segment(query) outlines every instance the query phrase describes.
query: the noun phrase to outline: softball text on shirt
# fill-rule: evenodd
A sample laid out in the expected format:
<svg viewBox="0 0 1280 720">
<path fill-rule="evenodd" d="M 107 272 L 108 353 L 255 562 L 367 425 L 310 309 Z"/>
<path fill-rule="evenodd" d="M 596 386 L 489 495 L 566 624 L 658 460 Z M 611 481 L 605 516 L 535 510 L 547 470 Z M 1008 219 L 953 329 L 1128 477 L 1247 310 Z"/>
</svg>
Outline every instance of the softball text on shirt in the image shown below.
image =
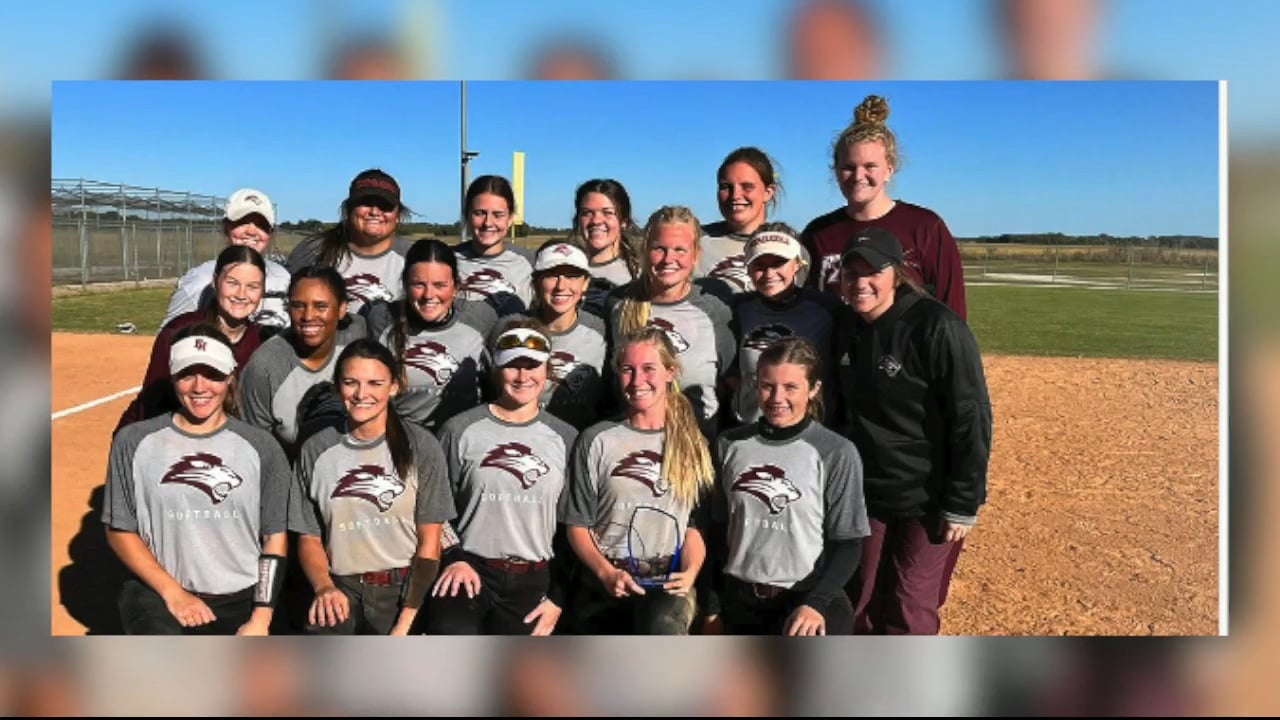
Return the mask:
<svg viewBox="0 0 1280 720">
<path fill-rule="evenodd" d="M 458 518 L 453 525 L 465 551 L 482 557 L 496 559 L 515 558 L 527 561 L 549 560 L 553 555 L 552 544 L 557 522 L 563 520 L 568 457 L 577 433 L 566 423 L 544 412 L 527 423 L 513 424 L 494 417 L 487 404 L 453 417 L 442 428 L 439 435 L 446 454 Z"/>
<path fill-rule="evenodd" d="M 800 434 L 782 442 L 762 438 L 757 424 L 741 426 L 726 432 L 718 439 L 719 481 L 727 509 L 728 533 L 728 553 L 725 572 L 743 581 L 790 587 L 812 573 L 825 542 L 864 537 L 870 533 L 862 491 L 862 465 L 853 443 L 811 420 Z M 716 515 L 726 512 L 717 506 Z"/>
<path fill-rule="evenodd" d="M 241 591 L 256 584 L 262 536 L 285 531 L 290 469 L 282 450 L 270 434 L 232 418 L 210 435 L 195 436 L 177 427 L 168 413 L 124 427 L 112 442 L 107 475 L 107 498 L 101 521 L 113 529 L 136 532 L 162 566 L 185 590 L 222 595 Z"/>
<path fill-rule="evenodd" d="M 385 436 L 365 442 L 330 427 L 322 429 L 304 443 L 295 467 L 294 487 L 290 497 L 289 529 L 296 532 L 325 537 L 332 574 L 347 575 L 408 566 L 417 549 L 417 524 L 443 523 L 455 516 L 444 455 L 437 440 L 423 429 L 408 425 L 415 462 L 413 477 L 402 478 L 396 469 Z"/>
<path fill-rule="evenodd" d="M 604 556 L 612 560 L 624 560 L 631 556 L 638 560 L 672 556 L 678 540 L 682 545 L 694 509 L 692 505 L 677 498 L 672 488 L 661 476 L 665 430 L 636 430 L 622 422 L 602 421 L 580 434 L 574 448 L 571 464 L 571 491 L 565 524 L 590 528 Z"/>
</svg>

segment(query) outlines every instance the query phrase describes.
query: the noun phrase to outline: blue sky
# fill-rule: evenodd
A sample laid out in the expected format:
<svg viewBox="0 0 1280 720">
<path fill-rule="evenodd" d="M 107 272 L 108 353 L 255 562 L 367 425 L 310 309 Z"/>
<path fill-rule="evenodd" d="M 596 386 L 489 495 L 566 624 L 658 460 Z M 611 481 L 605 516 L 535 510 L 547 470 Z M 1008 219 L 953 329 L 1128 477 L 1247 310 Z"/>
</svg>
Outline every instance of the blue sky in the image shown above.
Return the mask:
<svg viewBox="0 0 1280 720">
<path fill-rule="evenodd" d="M 890 190 L 894 197 L 930 206 L 961 236 L 1024 232 L 1130 235 L 1189 234 L 1218 235 L 1218 89 L 1212 82 L 1016 83 L 1008 82 L 668 82 L 548 83 L 468 82 L 468 146 L 482 154 L 470 163 L 471 178 L 488 173 L 511 175 L 513 151 L 526 152 L 525 218 L 535 226 L 568 226 L 576 184 L 593 177 L 614 177 L 631 192 L 638 222 L 662 204 L 687 204 L 705 221 L 716 220 L 716 169 L 725 155 L 740 145 L 758 145 L 778 161 L 784 191 L 775 218 L 800 227 L 811 218 L 843 204 L 829 166 L 831 143 L 865 94 L 882 94 L 891 101 L 890 127 L 898 134 L 903 161 Z M 77 177 L 225 196 L 243 184 L 270 193 L 283 219 L 335 219 L 349 179 L 365 167 L 381 166 L 399 179 L 406 203 L 429 222 L 453 222 L 459 195 L 460 82 L 391 83 L 253 82 L 162 83 L 58 82 L 53 93 L 53 177 Z"/>
<path fill-rule="evenodd" d="M 0 45 L 7 61 L 0 65 L 0 115 L 47 107 L 54 79 L 101 79 L 111 77 L 138 29 L 165 20 L 195 33 L 198 49 L 216 78 L 295 80 L 320 78 L 334 37 L 374 35 L 411 44 L 416 54 L 419 77 L 427 79 L 521 79 L 534 52 L 551 38 L 585 36 L 613 52 L 621 77 L 632 79 L 781 79 L 782 49 L 779 31 L 793 7 L 791 0 L 738 0 L 732 3 L 673 0 L 609 4 L 571 0 L 448 0 L 417 2 L 406 0 L 220 0 L 170 0 L 160 12 L 152 0 L 47 0 L 0 3 Z M 1228 80 L 1232 84 L 1230 124 L 1234 139 L 1255 143 L 1280 140 L 1280 92 L 1271 69 L 1280 63 L 1270 29 L 1280 27 L 1280 3 L 1269 0 L 1178 0 L 1093 0 L 1098 7 L 1097 60 L 1106 78 Z M 993 12 L 995 1 L 864 0 L 878 19 L 889 49 L 886 76 L 893 79 L 994 79 L 1005 72 Z"/>
</svg>

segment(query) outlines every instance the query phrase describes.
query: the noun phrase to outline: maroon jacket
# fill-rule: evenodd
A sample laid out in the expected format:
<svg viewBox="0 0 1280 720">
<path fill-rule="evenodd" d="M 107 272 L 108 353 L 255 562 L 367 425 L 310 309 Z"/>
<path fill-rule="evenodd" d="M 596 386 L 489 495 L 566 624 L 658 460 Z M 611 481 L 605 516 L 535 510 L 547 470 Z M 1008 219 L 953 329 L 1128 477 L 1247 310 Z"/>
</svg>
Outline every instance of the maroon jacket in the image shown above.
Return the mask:
<svg viewBox="0 0 1280 720">
<path fill-rule="evenodd" d="M 173 387 L 169 369 L 170 350 L 174 337 L 184 328 L 208 321 L 207 310 L 197 310 L 176 317 L 161 329 L 154 342 L 151 356 L 139 394 L 125 410 L 113 432 L 113 436 L 126 425 L 180 409 L 180 404 Z M 251 323 L 237 343 L 233 344 L 232 349 L 237 365 L 234 375 L 238 375 L 253 352 L 265 339 L 261 326 Z"/>
<path fill-rule="evenodd" d="M 805 285 L 839 295 L 840 257 L 847 243 L 860 232 L 872 227 L 880 227 L 894 234 L 902 244 L 907 268 L 929 293 L 943 302 L 963 319 L 967 320 L 963 267 L 957 244 L 942 218 L 929 209 L 899 200 L 887 214 L 873 221 L 853 220 L 842 207 L 812 220 L 801 233 L 800 241 L 810 255 L 812 266 Z"/>
</svg>

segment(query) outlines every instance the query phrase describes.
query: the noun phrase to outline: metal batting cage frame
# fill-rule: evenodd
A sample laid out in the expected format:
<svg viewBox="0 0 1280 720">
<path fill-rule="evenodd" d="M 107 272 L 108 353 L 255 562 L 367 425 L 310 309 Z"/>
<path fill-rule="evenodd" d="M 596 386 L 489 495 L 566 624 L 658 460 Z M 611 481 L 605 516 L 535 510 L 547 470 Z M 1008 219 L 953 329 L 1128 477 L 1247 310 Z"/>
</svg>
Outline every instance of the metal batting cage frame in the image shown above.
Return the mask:
<svg viewBox="0 0 1280 720">
<path fill-rule="evenodd" d="M 195 265 L 215 257 L 226 243 L 221 229 L 227 197 L 141 186 L 81 179 L 52 179 L 51 190 L 53 231 L 52 270 L 54 285 L 131 281 L 178 277 Z"/>
</svg>

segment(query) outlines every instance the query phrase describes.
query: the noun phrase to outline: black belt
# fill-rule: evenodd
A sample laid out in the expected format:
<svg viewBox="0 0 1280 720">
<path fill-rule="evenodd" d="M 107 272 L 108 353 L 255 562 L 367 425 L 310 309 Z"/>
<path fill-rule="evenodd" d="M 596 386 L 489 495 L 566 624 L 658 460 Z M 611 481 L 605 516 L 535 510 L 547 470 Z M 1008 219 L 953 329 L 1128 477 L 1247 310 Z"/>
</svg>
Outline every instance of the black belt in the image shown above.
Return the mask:
<svg viewBox="0 0 1280 720">
<path fill-rule="evenodd" d="M 478 556 L 473 556 L 469 559 L 489 567 L 513 574 L 525 574 L 546 568 L 549 564 L 548 560 L 530 561 L 517 558 L 485 558 Z"/>
</svg>

